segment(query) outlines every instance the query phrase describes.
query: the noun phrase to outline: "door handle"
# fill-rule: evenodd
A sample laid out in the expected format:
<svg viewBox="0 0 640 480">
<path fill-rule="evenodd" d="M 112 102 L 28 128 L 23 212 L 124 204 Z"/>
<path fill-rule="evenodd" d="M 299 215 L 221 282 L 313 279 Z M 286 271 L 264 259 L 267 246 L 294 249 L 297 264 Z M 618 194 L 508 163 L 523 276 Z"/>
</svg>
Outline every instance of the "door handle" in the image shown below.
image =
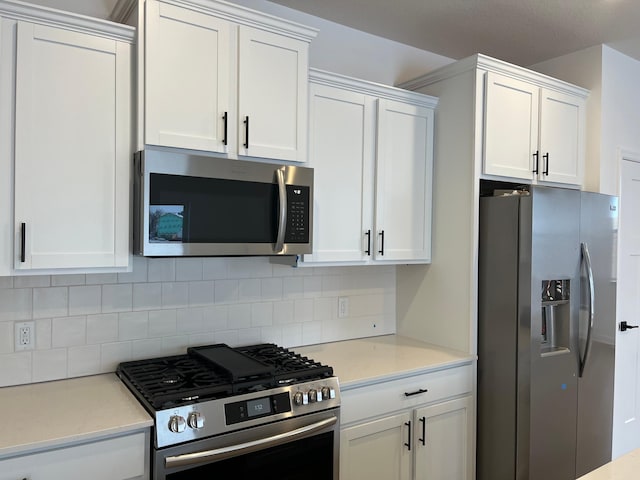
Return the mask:
<svg viewBox="0 0 640 480">
<path fill-rule="evenodd" d="M 411 436 L 412 438 L 411 429 L 411 421 L 409 421 L 404 423 L 404 425 L 408 427 L 408 439 L 407 443 L 404 443 L 404 447 L 405 445 L 408 449 L 408 451 L 411 451 Z"/>
<path fill-rule="evenodd" d="M 636 325 L 629 325 L 626 321 L 622 321 L 619 326 L 620 330 L 621 331 L 623 332 L 630 329 L 638 328 L 638 326 Z"/>
<path fill-rule="evenodd" d="M 417 439 L 423 444 L 421 445 L 425 446 L 426 444 L 426 417 L 424 416 L 419 419 L 419 420 L 422 424 L 422 438 Z"/>
<path fill-rule="evenodd" d="M 533 153 L 533 156 L 535 160 L 535 167 L 532 171 L 532 173 L 539 173 L 539 151 L 535 151 L 537 152 Z"/>
<path fill-rule="evenodd" d="M 244 146 L 247 150 L 249 147 L 249 116 L 245 116 L 244 124 L 245 126 L 245 141 Z"/>
<path fill-rule="evenodd" d="M 369 228 L 365 234 L 367 237 L 367 248 L 365 252 L 369 257 L 371 254 L 371 231 Z"/>
</svg>

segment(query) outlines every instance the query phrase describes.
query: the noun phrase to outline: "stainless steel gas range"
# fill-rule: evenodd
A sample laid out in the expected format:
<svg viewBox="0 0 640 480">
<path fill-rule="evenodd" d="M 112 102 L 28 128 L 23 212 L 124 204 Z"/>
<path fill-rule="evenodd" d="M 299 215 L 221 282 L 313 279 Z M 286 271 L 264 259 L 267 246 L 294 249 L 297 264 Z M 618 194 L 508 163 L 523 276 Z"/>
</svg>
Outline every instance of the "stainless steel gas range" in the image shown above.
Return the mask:
<svg viewBox="0 0 640 480">
<path fill-rule="evenodd" d="M 151 460 L 152 478 L 156 480 L 170 480 L 216 478 L 277 478 L 284 480 L 304 477 L 308 480 L 335 480 L 339 478 L 338 468 L 340 408 L 339 383 L 331 368 L 273 344 L 263 344 L 232 348 L 224 344 L 188 348 L 187 354 L 120 363 L 116 373 L 155 419 Z"/>
</svg>

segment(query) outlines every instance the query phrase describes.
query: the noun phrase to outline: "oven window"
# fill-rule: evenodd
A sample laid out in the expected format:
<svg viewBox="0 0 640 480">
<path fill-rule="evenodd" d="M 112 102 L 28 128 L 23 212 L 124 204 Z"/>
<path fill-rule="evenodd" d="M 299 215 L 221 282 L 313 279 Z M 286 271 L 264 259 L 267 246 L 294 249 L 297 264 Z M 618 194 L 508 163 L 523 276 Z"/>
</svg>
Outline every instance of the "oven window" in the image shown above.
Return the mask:
<svg viewBox="0 0 640 480">
<path fill-rule="evenodd" d="M 149 241 L 153 243 L 170 242 L 199 243 L 275 243 L 277 234 L 278 206 L 278 188 L 276 184 L 151 173 L 150 178 L 149 221 Z"/>
<path fill-rule="evenodd" d="M 177 473 L 167 475 L 166 480 L 195 480 L 219 478 L 239 479 L 260 478 L 276 478 L 280 480 L 298 480 L 302 478 L 309 480 L 332 480 L 333 474 L 334 458 L 333 431 L 323 434 L 314 436 L 256 452 L 210 464 L 197 466 Z"/>
</svg>

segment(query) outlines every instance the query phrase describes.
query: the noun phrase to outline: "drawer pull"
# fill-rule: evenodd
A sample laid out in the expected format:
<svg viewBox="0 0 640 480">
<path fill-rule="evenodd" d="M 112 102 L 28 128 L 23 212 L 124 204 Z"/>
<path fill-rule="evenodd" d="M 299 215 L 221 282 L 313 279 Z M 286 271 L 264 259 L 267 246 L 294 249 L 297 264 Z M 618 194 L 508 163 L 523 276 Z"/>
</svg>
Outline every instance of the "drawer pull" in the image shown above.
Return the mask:
<svg viewBox="0 0 640 480">
<path fill-rule="evenodd" d="M 418 390 L 413 392 L 406 392 L 404 393 L 405 397 L 409 397 L 425 393 L 429 392 L 428 391 L 427 389 L 422 389 L 422 388 Z"/>
</svg>

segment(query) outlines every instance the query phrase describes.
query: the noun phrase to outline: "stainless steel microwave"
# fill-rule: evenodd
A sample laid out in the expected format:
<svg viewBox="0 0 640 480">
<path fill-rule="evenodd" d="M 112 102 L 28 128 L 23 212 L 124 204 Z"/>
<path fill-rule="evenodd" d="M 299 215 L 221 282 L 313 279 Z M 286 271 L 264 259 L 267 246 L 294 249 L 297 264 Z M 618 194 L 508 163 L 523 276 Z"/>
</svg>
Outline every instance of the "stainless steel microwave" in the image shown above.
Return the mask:
<svg viewBox="0 0 640 480">
<path fill-rule="evenodd" d="M 146 256 L 209 256 L 294 255 L 311 253 L 312 241 L 313 169 L 304 167 L 219 158 L 181 152 L 158 150 L 144 150 L 134 154 L 134 252 Z"/>
</svg>

